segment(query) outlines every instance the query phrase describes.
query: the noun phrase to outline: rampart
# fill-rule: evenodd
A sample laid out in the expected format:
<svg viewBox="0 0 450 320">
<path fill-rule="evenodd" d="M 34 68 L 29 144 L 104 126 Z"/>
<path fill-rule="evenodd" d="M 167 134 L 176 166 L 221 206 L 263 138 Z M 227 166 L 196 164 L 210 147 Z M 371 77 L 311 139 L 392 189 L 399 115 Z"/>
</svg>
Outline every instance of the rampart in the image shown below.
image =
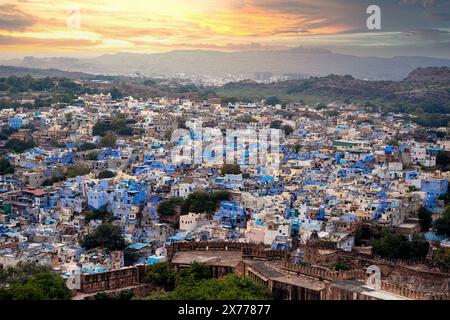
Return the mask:
<svg viewBox="0 0 450 320">
<path fill-rule="evenodd" d="M 167 247 L 170 261 L 177 251 L 241 251 L 243 259 L 280 260 L 280 268 L 286 271 L 328 282 L 347 280 L 355 280 L 364 281 L 368 278 L 363 268 L 373 264 L 378 265 L 382 268 L 389 267 L 391 273 L 395 272 L 419 279 L 427 279 L 427 281 L 437 281 L 442 283 L 449 280 L 449 275 L 441 272 L 413 269 L 420 261 L 404 262 L 406 261 L 383 259 L 368 255 L 338 251 L 338 260 L 351 263 L 355 268 L 351 270 L 331 270 L 329 266 L 325 267 L 310 265 L 301 265 L 292 263 L 288 251 L 281 250 L 265 249 L 264 245 L 255 243 L 223 242 L 177 242 Z M 85 293 L 92 293 L 134 286 L 144 283 L 145 276 L 148 266 L 140 265 L 96 274 L 85 274 L 81 276 L 81 287 L 78 291 Z M 427 300 L 449 300 L 449 294 L 426 292 L 409 288 L 392 283 L 383 279 L 381 289 L 410 299 Z"/>
</svg>

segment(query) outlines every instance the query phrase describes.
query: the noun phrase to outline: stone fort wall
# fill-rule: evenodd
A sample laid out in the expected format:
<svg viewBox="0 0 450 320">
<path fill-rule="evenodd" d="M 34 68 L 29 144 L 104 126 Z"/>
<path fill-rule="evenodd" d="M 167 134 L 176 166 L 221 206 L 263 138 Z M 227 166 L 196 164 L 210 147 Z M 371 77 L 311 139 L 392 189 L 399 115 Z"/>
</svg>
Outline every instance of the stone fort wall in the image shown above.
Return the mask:
<svg viewBox="0 0 450 320">
<path fill-rule="evenodd" d="M 367 276 L 363 270 L 357 270 L 334 271 L 316 267 L 294 264 L 290 262 L 290 253 L 283 250 L 265 249 L 264 245 L 256 243 L 249 243 L 227 242 L 176 242 L 167 248 L 170 261 L 177 251 L 203 251 L 207 250 L 218 251 L 241 251 L 244 258 L 253 258 L 269 260 L 280 260 L 284 261 L 282 268 L 289 271 L 327 281 L 333 281 L 353 279 L 365 280 Z M 381 266 L 382 270 L 389 275 L 399 274 L 412 279 L 416 282 L 442 283 L 448 287 L 450 275 L 446 273 L 413 269 L 414 262 L 409 262 L 381 259 L 371 256 L 337 251 L 330 261 L 351 261 L 360 268 L 373 264 Z M 132 267 L 96 274 L 85 274 L 81 276 L 81 287 L 78 291 L 85 293 L 92 293 L 109 290 L 113 290 L 143 284 L 148 266 L 139 265 Z M 382 289 L 397 294 L 413 299 L 428 300 L 449 300 L 448 292 L 437 293 L 424 292 L 382 280 Z M 314 249 L 310 248 L 309 253 L 310 258 L 314 256 Z"/>
</svg>

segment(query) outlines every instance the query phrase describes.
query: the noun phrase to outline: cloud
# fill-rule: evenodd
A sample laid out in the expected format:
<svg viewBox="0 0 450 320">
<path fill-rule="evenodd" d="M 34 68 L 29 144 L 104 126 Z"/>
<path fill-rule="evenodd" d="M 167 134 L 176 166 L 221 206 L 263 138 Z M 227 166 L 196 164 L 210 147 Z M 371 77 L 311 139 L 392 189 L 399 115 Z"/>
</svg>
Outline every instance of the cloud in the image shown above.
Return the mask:
<svg viewBox="0 0 450 320">
<path fill-rule="evenodd" d="M 433 11 L 425 13 L 427 16 L 438 21 L 449 22 L 450 22 L 450 11 L 446 12 L 447 11 Z"/>
<path fill-rule="evenodd" d="M 413 30 L 408 30 L 403 32 L 404 35 L 408 36 L 412 36 L 419 37 L 429 40 L 436 40 L 434 41 L 445 39 L 450 39 L 450 31 L 439 29 L 411 29 Z"/>
<path fill-rule="evenodd" d="M 443 42 L 438 42 L 434 44 L 435 47 L 441 49 L 450 49 L 450 41 L 445 41 Z"/>
<path fill-rule="evenodd" d="M 16 5 L 6 4 L 0 6 L 0 30 L 22 30 L 34 24 L 36 20 L 31 16 L 25 13 L 18 9 Z"/>
<path fill-rule="evenodd" d="M 147 41 L 133 40 L 134 48 L 140 51 L 147 49 L 168 50 L 166 49 L 175 50 L 175 49 L 192 50 L 190 49 L 200 50 L 229 51 L 269 51 L 282 50 L 289 49 L 289 46 L 276 45 L 270 45 L 258 43 L 229 43 L 225 44 L 203 43 L 192 42 L 192 43 L 183 42 L 179 43 L 163 43 L 155 41 Z"/>
<path fill-rule="evenodd" d="M 0 45 L 5 46 L 30 46 L 37 47 L 35 46 L 44 47 L 82 47 L 95 46 L 101 44 L 101 41 L 94 41 L 82 39 L 53 39 L 43 38 L 21 37 L 16 37 L 10 36 L 0 35 Z"/>
<path fill-rule="evenodd" d="M 69 0 L 15 0 L 13 5 L 0 5 L 0 41 L 10 48 L 14 46 L 28 50 L 41 46 L 43 52 L 53 46 L 52 51 L 66 51 L 70 48 L 81 48 L 83 44 L 88 51 L 108 50 L 112 52 L 121 50 L 136 51 L 192 48 L 229 51 L 250 50 L 268 50 L 302 45 L 375 47 L 397 44 L 404 45 L 416 42 L 430 46 L 448 41 L 448 34 L 442 30 L 449 27 L 450 13 L 449 0 L 338 0 L 163 0 L 76 0 L 81 9 L 81 30 L 68 30 L 66 25 L 67 7 L 73 2 Z M 367 6 L 374 3 L 379 4 L 382 10 L 382 31 L 369 33 L 366 26 Z"/>
<path fill-rule="evenodd" d="M 424 7 L 428 6 L 433 5 L 435 4 L 435 0 L 403 0 L 399 3 L 402 4 L 419 4 L 424 6 Z"/>
</svg>

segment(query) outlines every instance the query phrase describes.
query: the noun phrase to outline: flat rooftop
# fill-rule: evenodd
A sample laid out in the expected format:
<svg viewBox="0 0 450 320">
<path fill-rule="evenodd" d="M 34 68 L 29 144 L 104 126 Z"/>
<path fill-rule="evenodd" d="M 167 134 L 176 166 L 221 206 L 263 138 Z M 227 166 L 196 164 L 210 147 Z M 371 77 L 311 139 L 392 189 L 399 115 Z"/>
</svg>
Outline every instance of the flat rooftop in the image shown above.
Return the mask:
<svg viewBox="0 0 450 320">
<path fill-rule="evenodd" d="M 244 260 L 245 264 L 247 265 L 265 277 L 270 279 L 273 281 L 280 282 L 316 291 L 320 291 L 326 288 L 325 283 L 318 279 L 304 275 L 298 275 L 290 272 L 280 268 L 284 264 L 278 260 L 267 261 L 255 260 Z"/>
<path fill-rule="evenodd" d="M 233 268 L 237 266 L 242 259 L 242 255 L 241 251 L 215 251 L 210 250 L 206 251 L 177 251 L 172 259 L 171 263 L 176 264 L 183 264 L 188 265 L 194 262 L 204 263 L 213 265 L 228 266 Z"/>
</svg>

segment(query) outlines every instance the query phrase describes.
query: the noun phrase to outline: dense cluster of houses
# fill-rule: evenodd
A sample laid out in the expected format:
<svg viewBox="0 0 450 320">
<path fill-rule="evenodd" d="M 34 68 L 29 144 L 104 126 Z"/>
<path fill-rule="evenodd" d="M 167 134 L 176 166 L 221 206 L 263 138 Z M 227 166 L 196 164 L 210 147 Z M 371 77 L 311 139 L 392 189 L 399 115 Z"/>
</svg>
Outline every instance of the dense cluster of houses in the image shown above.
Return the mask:
<svg viewBox="0 0 450 320">
<path fill-rule="evenodd" d="M 449 173 L 438 171 L 436 161 L 439 151 L 450 151 L 450 141 L 443 138 L 434 142 L 424 142 L 413 138 L 418 126 L 404 121 L 401 115 L 367 114 L 355 105 L 331 105 L 322 110 L 304 105 L 270 106 L 263 103 L 236 103 L 222 104 L 218 98 L 200 101 L 160 98 L 142 102 L 130 97 L 116 101 L 108 95 L 86 95 L 79 98 L 81 105 L 44 108 L 37 112 L 4 109 L 0 111 L 2 126 L 15 129 L 11 137 L 23 141 L 32 139 L 37 146 L 22 153 L 8 152 L 5 156 L 15 168 L 15 172 L 0 177 L 0 266 L 14 265 L 21 261 L 30 261 L 50 265 L 67 277 L 76 272 L 93 273 L 120 268 L 129 263 L 127 256 L 130 251 L 138 254 L 131 264 L 152 264 L 166 259 L 166 245 L 179 241 L 214 241 L 261 242 L 274 249 L 290 249 L 299 243 L 305 243 L 312 236 L 334 243 L 343 250 L 350 251 L 355 247 L 355 231 L 362 221 L 392 227 L 399 233 L 409 235 L 419 231 L 418 209 L 423 206 L 437 218 L 443 213 L 444 202 L 438 198 L 447 193 Z M 202 132 L 213 129 L 267 129 L 277 122 L 279 127 L 290 126 L 294 131 L 286 135 L 282 129 L 279 148 L 272 150 L 280 159 L 278 166 L 266 167 L 262 164 L 240 163 L 241 173 L 221 173 L 222 164 L 173 163 L 170 150 L 180 142 L 170 140 L 170 133 L 177 128 L 193 129 L 198 121 L 202 122 Z M 226 189 L 230 194 L 230 200 L 220 202 L 214 212 L 190 212 L 181 215 L 178 208 L 171 222 L 158 216 L 158 204 L 172 198 L 186 198 L 193 192 L 210 192 Z M 80 240 L 104 222 L 99 218 L 88 219 L 87 212 L 109 212 L 112 223 L 120 227 L 127 245 L 123 251 L 86 250 L 80 246 Z M 92 134 L 97 121 L 109 121 L 118 114 L 132 120 L 129 125 L 135 134 L 117 136 L 115 146 L 101 147 L 101 137 Z M 50 178 L 62 176 L 74 165 L 89 168 L 89 173 L 49 182 Z M 431 229 L 425 236 L 448 246 L 447 239 L 437 236 Z M 207 134 L 191 138 L 204 145 L 208 144 Z M 114 173 L 113 177 L 101 178 L 99 173 L 106 170 Z M 90 150 L 80 150 L 80 144 L 96 145 Z M 328 115 L 329 109 L 338 111 L 338 116 Z"/>
</svg>

